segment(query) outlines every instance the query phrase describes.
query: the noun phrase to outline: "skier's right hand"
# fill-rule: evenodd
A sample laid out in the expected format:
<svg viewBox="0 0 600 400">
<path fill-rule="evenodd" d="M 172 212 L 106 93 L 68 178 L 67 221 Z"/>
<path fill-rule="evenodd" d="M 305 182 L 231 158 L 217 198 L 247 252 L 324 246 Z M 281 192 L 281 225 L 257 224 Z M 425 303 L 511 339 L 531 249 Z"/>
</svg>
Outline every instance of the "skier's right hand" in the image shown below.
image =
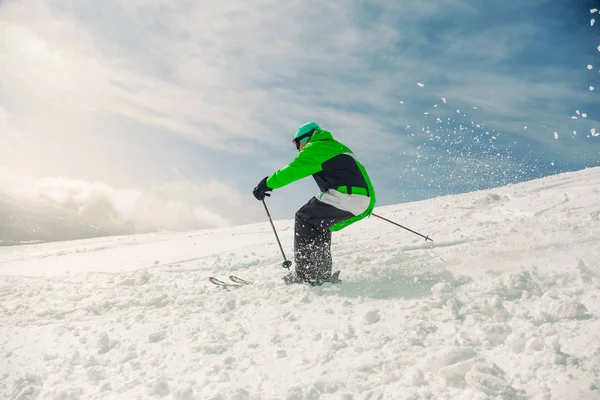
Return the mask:
<svg viewBox="0 0 600 400">
<path fill-rule="evenodd" d="M 261 201 L 264 200 L 265 196 L 270 197 L 270 194 L 266 192 L 273 191 L 266 184 L 268 177 L 264 177 L 253 190 L 253 194 L 257 200 Z"/>
</svg>

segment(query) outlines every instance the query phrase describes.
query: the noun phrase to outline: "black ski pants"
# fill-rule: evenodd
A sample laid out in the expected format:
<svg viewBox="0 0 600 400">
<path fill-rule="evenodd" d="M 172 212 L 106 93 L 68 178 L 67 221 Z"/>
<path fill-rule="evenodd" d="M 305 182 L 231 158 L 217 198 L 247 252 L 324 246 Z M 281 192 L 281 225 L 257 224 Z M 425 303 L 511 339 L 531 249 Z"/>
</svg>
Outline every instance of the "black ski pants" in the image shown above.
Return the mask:
<svg viewBox="0 0 600 400">
<path fill-rule="evenodd" d="M 332 273 L 331 236 L 330 227 L 338 223 L 354 216 L 353 214 L 324 203 L 313 197 L 295 213 L 295 229 L 294 252 L 296 267 L 296 273 L 303 281 L 321 281 L 329 279 Z"/>
</svg>

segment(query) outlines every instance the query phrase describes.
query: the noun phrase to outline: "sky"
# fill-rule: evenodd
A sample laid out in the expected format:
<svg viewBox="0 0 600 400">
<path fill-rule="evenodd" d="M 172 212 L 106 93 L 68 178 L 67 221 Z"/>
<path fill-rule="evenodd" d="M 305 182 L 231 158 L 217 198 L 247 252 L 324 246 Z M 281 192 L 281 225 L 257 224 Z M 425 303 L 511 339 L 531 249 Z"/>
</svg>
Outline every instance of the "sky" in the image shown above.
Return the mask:
<svg viewBox="0 0 600 400">
<path fill-rule="evenodd" d="M 493 187 L 600 164 L 600 14 L 598 1 L 531 0 L 510 2 L 465 0 L 339 1 L 243 1 L 211 2 L 146 0 L 90 2 L 60 0 L 0 1 L 0 190 L 24 201 L 40 200 L 79 212 L 93 208 L 97 216 L 137 223 L 141 230 L 208 228 L 264 221 L 264 210 L 250 192 L 261 179 L 290 162 L 297 153 L 291 142 L 298 125 L 314 120 L 353 150 L 368 169 L 382 206 Z M 268 201 L 275 218 L 291 218 L 296 210 L 319 190 L 309 178 L 277 191 Z"/>
</svg>

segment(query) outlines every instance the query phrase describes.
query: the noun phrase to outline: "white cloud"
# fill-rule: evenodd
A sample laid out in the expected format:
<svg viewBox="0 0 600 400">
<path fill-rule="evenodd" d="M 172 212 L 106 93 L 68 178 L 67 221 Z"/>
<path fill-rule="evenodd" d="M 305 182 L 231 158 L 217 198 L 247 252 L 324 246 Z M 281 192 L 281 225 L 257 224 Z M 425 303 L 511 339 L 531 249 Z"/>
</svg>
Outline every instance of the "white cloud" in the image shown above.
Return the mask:
<svg viewBox="0 0 600 400">
<path fill-rule="evenodd" d="M 25 204 L 44 204 L 53 209 L 60 209 L 75 213 L 93 225 L 102 226 L 109 222 L 114 226 L 121 226 L 129 233 L 140 233 L 161 230 L 172 230 L 181 231 L 229 226 L 235 223 L 251 222 L 256 217 L 255 210 L 244 207 L 244 198 L 235 187 L 230 184 L 216 180 L 201 184 L 183 181 L 143 188 L 127 189 L 118 189 L 100 182 L 90 182 L 62 177 L 49 177 L 37 179 L 0 166 L 0 190 Z"/>
<path fill-rule="evenodd" d="M 377 20 L 371 21 L 360 5 L 344 0 L 323 3 L 315 0 L 286 2 L 285 6 L 276 1 L 183 2 L 134 0 L 126 2 L 105 1 L 101 9 L 88 2 L 33 0 L 26 3 L 8 2 L 0 8 L 6 22 L 0 24 L 5 43 L 5 91 L 9 95 L 25 89 L 38 110 L 50 108 L 65 119 L 74 114 L 85 115 L 90 126 L 100 117 L 122 115 L 142 123 L 193 139 L 203 145 L 235 151 L 249 151 L 248 140 L 267 142 L 304 121 L 316 119 L 334 128 L 353 118 L 355 122 L 348 134 L 354 139 L 363 137 L 366 132 L 388 142 L 387 150 L 406 149 L 407 145 L 394 134 L 392 126 L 401 118 L 412 125 L 420 123 L 414 114 L 397 113 L 395 98 L 401 95 L 416 101 L 440 96 L 435 80 L 442 74 L 455 84 L 443 92 L 451 100 L 465 100 L 509 115 L 522 114 L 528 102 L 553 92 L 542 84 L 529 84 L 491 72 L 481 72 L 481 64 L 472 60 L 494 63 L 505 59 L 522 47 L 515 39 L 535 31 L 535 26 L 526 24 L 488 29 L 475 35 L 460 34 L 440 36 L 438 44 L 433 46 L 422 34 L 421 20 L 433 17 L 442 10 L 472 14 L 479 12 L 462 0 L 383 2 L 376 2 L 371 6 L 379 9 Z M 420 52 L 443 47 L 448 67 L 442 70 Z M 426 92 L 417 93 L 412 89 L 417 78 L 429 81 Z M 378 65 L 372 57 L 386 53 L 394 55 Z M 376 116 L 364 117 L 369 109 L 375 110 Z M 460 67 L 452 65 L 458 60 L 466 62 Z"/>
<path fill-rule="evenodd" d="M 67 118 L 71 113 L 86 114 L 91 126 L 95 119 L 109 115 L 119 115 L 190 138 L 204 145 L 236 151 L 248 151 L 248 146 L 239 141 L 246 139 L 265 141 L 282 129 L 291 130 L 299 123 L 325 114 L 332 124 L 346 117 L 345 105 L 362 104 L 379 109 L 388 101 L 389 82 L 375 74 L 366 81 L 353 79 L 370 68 L 367 54 L 393 46 L 400 32 L 386 25 L 357 28 L 358 11 L 345 1 L 327 3 L 296 1 L 282 7 L 279 2 L 245 1 L 203 3 L 159 1 L 105 2 L 101 12 L 90 5 L 74 2 L 33 0 L 27 3 L 9 2 L 0 8 L 5 21 L 0 26 L 3 39 L 6 79 L 4 83 L 6 94 L 27 91 L 30 110 L 49 108 Z M 375 126 L 381 135 L 392 136 L 383 122 Z M 430 8 L 415 7 L 415 12 L 422 9 L 429 14 Z M 363 126 L 353 126 L 358 132 Z"/>
<path fill-rule="evenodd" d="M 23 135 L 15 128 L 11 122 L 10 118 L 4 107 L 0 103 L 0 163 L 9 163 L 13 164 L 18 162 L 21 160 L 21 156 L 26 153 L 31 154 L 31 149 Z"/>
</svg>

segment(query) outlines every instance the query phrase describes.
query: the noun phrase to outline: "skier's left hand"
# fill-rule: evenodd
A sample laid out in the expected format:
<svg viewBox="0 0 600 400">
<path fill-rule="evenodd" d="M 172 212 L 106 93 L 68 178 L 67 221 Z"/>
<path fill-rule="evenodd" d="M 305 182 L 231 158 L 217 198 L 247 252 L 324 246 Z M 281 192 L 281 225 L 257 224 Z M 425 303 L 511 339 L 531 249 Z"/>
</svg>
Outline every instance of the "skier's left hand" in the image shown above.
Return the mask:
<svg viewBox="0 0 600 400">
<path fill-rule="evenodd" d="M 264 177 L 253 190 L 253 194 L 257 200 L 261 201 L 264 200 L 265 196 L 270 196 L 270 194 L 266 192 L 268 192 L 273 191 L 266 184 L 268 177 Z"/>
</svg>

